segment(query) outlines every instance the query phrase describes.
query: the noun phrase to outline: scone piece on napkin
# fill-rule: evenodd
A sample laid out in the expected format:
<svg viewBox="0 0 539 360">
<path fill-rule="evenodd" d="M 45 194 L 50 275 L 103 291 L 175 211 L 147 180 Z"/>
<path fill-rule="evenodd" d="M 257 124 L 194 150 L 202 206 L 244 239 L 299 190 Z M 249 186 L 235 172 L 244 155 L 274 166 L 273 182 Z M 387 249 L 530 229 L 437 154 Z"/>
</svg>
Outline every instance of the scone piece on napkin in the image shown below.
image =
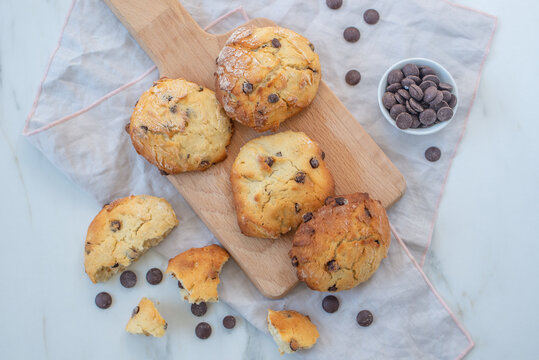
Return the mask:
<svg viewBox="0 0 539 360">
<path fill-rule="evenodd" d="M 218 293 L 217 289 L 220 281 L 219 274 L 225 262 L 229 259 L 229 253 L 218 245 L 213 244 L 202 248 L 193 248 L 181 253 L 169 260 L 166 272 L 174 275 L 179 281 L 180 291 L 184 299 L 191 303 L 214 302 L 218 302 Z"/>
<path fill-rule="evenodd" d="M 162 241 L 178 223 L 175 213 L 170 204 L 164 199 L 147 195 L 131 196 L 118 199 L 109 204 L 105 205 L 90 224 L 86 238 L 84 263 L 86 272 L 93 283 L 106 281 L 114 274 L 125 269 L 149 249 Z"/>
<path fill-rule="evenodd" d="M 126 326 L 126 331 L 133 334 L 143 334 L 147 336 L 162 337 L 165 333 L 168 325 L 164 319 L 160 315 L 153 302 L 145 297 L 143 297 L 137 306 L 133 310 L 132 315 Z"/>
<path fill-rule="evenodd" d="M 319 336 L 316 326 L 311 322 L 309 317 L 293 310 L 286 310 L 276 311 L 269 309 L 267 319 L 269 332 L 270 332 L 278 346 L 281 354 L 288 353 L 292 353 L 299 350 L 311 348 L 316 342 Z"/>
</svg>

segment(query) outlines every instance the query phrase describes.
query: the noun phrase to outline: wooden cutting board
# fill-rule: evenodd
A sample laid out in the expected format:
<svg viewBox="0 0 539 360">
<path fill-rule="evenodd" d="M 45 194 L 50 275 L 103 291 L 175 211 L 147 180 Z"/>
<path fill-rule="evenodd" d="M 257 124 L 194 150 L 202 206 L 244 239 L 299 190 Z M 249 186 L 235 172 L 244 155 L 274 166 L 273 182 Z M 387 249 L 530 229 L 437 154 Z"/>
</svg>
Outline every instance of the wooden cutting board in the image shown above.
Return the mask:
<svg viewBox="0 0 539 360">
<path fill-rule="evenodd" d="M 298 281 L 287 254 L 291 246 L 291 234 L 275 240 L 251 238 L 242 235 L 237 224 L 229 177 L 231 166 L 241 146 L 249 140 L 260 135 L 251 129 L 236 123 L 233 138 L 228 150 L 228 159 L 203 172 L 194 172 L 168 176 L 169 179 L 240 266 L 263 295 L 270 298 L 283 297 Z M 309 107 L 281 125 L 279 131 L 288 130 L 303 131 L 320 145 L 326 154 L 326 162 L 335 179 L 337 195 L 360 191 L 367 192 L 374 198 L 380 200 L 385 207 L 389 207 L 403 195 L 406 185 L 402 175 L 322 80 L 315 100 Z M 156 64 L 161 75 L 172 78 L 181 77 L 214 90 L 215 60 L 231 32 L 219 35 L 213 35 L 205 32 L 176 0 L 104 0 Z M 268 19 L 257 18 L 246 23 L 255 26 L 270 26 L 275 24 Z"/>
</svg>

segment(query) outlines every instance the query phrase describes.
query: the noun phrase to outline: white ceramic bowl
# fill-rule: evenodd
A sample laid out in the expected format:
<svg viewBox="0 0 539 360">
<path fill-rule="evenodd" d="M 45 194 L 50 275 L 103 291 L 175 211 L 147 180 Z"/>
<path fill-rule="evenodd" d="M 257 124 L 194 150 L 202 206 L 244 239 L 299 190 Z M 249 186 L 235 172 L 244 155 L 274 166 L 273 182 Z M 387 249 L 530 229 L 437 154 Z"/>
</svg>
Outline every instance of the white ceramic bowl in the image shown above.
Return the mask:
<svg viewBox="0 0 539 360">
<path fill-rule="evenodd" d="M 380 109 L 387 122 L 397 129 L 405 133 L 416 135 L 426 135 L 434 133 L 443 129 L 453 120 L 457 112 L 459 100 L 458 91 L 455 81 L 449 72 L 441 65 L 434 61 L 423 58 L 409 58 L 398 62 L 388 68 L 380 80 L 378 91 L 378 101 Z M 423 65 L 431 67 L 437 74 L 441 81 L 450 84 L 453 88 L 452 94 L 454 94 L 457 98 L 457 104 L 453 110 L 454 114 L 452 118 L 447 121 L 442 122 L 427 128 L 407 129 L 404 130 L 397 127 L 396 122 L 391 117 L 388 110 L 383 106 L 382 99 L 383 95 L 386 91 L 388 74 L 395 69 L 400 69 L 409 62 L 418 65 Z"/>
</svg>

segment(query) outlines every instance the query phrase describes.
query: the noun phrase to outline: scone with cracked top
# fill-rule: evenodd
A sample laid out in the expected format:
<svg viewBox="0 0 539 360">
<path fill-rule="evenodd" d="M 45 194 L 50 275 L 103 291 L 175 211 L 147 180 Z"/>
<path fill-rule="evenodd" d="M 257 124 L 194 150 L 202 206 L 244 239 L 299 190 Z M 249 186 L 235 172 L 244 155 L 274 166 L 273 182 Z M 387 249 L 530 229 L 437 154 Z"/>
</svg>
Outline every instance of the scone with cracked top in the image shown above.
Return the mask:
<svg viewBox="0 0 539 360">
<path fill-rule="evenodd" d="M 181 79 L 161 78 L 148 90 L 142 94 L 135 107 L 129 124 L 126 129 L 130 135 L 133 145 L 138 153 L 164 173 L 172 174 L 190 171 L 204 170 L 227 157 L 226 147 L 230 142 L 232 134 L 232 124 L 217 100 L 213 91 L 197 84 Z"/>
<path fill-rule="evenodd" d="M 126 326 L 126 331 L 133 334 L 143 334 L 147 336 L 162 337 L 165 333 L 168 325 L 159 313 L 152 301 L 144 297 L 134 309 L 133 309 L 131 317 Z"/>
<path fill-rule="evenodd" d="M 268 328 L 279 348 L 280 354 L 288 353 L 292 353 L 299 350 L 311 348 L 316 342 L 319 336 L 316 326 L 311 322 L 309 317 L 293 310 L 286 310 L 276 311 L 269 309 L 267 318 Z"/>
<path fill-rule="evenodd" d="M 272 135 L 259 137 L 247 142 L 240 150 L 233 164 L 230 176 L 239 227 L 244 235 L 255 237 L 268 238 L 276 238 L 294 229 L 301 223 L 303 218 L 323 205 L 325 198 L 333 194 L 334 188 L 333 178 L 325 163 L 325 154 L 307 135 L 301 132 L 286 131 Z"/>
<path fill-rule="evenodd" d="M 223 266 L 229 258 L 228 251 L 215 244 L 200 248 L 192 248 L 180 254 L 169 260 L 166 272 L 171 274 L 178 279 L 182 296 L 190 303 L 213 302 L 218 302 L 218 286 L 220 282 L 219 274 Z"/>
<path fill-rule="evenodd" d="M 315 97 L 321 77 L 321 69 L 319 59 L 308 39 L 286 28 L 274 26 L 261 28 L 241 27 L 232 34 L 221 51 L 217 60 L 216 83 L 216 93 L 227 114 L 233 119 L 260 132 L 277 129 L 282 122 L 299 112 L 310 104 Z"/>
<path fill-rule="evenodd" d="M 293 246 L 289 253 L 293 266 L 297 266 L 297 275 L 300 280 L 305 282 L 311 289 L 319 291 L 338 291 L 350 289 L 367 280 L 373 275 L 387 254 L 391 239 L 388 219 L 385 210 L 379 201 L 371 199 L 367 193 L 356 193 L 348 195 L 328 198 L 325 205 L 312 215 L 309 221 L 303 223 L 296 232 L 293 241 Z"/>
<path fill-rule="evenodd" d="M 147 195 L 131 196 L 118 199 L 104 206 L 91 223 L 88 229 L 86 240 L 84 261 L 85 269 L 91 281 L 95 283 L 106 281 L 114 274 L 122 271 L 149 249 L 162 241 L 178 223 L 175 213 L 170 204 L 164 199 Z"/>
</svg>

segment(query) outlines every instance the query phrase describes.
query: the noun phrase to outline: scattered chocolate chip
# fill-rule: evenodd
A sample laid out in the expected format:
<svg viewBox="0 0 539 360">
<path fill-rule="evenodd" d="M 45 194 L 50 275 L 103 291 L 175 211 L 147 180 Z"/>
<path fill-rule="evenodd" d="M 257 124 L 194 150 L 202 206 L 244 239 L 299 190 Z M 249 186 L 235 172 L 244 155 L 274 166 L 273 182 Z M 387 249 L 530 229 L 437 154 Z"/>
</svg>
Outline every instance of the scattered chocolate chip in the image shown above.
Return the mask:
<svg viewBox="0 0 539 360">
<path fill-rule="evenodd" d="M 242 86 L 242 89 L 245 94 L 249 94 L 252 93 L 253 89 L 253 85 L 252 84 L 248 82 L 244 82 Z"/>
<path fill-rule="evenodd" d="M 137 281 L 137 277 L 135 273 L 133 271 L 127 270 L 122 273 L 120 277 L 120 282 L 123 287 L 127 288 L 131 288 L 135 286 Z"/>
<path fill-rule="evenodd" d="M 173 105 L 169 107 L 170 112 L 172 113 L 176 113 L 177 109 L 177 105 Z"/>
<path fill-rule="evenodd" d="M 413 122 L 412 115 L 406 112 L 403 112 L 398 115 L 396 119 L 396 123 L 397 127 L 404 130 L 410 128 Z"/>
<path fill-rule="evenodd" d="M 110 223 L 110 228 L 112 232 L 116 232 L 120 230 L 122 225 L 120 220 L 112 220 Z"/>
<path fill-rule="evenodd" d="M 441 122 L 450 120 L 452 118 L 453 114 L 453 110 L 450 107 L 446 106 L 448 107 L 443 107 L 438 110 L 437 113 L 437 119 L 441 121 Z"/>
<path fill-rule="evenodd" d="M 321 159 L 324 160 L 326 155 L 324 151 L 322 151 L 321 155 Z"/>
<path fill-rule="evenodd" d="M 178 286 L 180 289 L 184 289 L 184 287 L 181 282 L 181 281 L 178 280 Z"/>
<path fill-rule="evenodd" d="M 140 128 L 145 132 L 149 131 L 148 130 L 148 127 L 144 125 L 140 126 Z"/>
<path fill-rule="evenodd" d="M 372 9 L 369 9 L 365 11 L 363 15 L 364 20 L 367 24 L 372 25 L 376 24 L 378 22 L 380 17 L 379 14 L 376 10 Z"/>
<path fill-rule="evenodd" d="M 309 43 L 309 46 L 314 53 L 315 49 L 315 48 L 313 44 L 311 43 Z M 314 72 L 318 72 L 316 70 L 312 70 Z"/>
<path fill-rule="evenodd" d="M 140 310 L 139 306 L 137 306 L 132 310 L 132 314 L 131 317 L 133 317 L 137 314 L 138 314 Z"/>
<path fill-rule="evenodd" d="M 343 1 L 341 0 L 326 0 L 326 4 L 329 8 L 334 10 L 339 9 L 342 5 Z"/>
<path fill-rule="evenodd" d="M 336 203 L 341 206 L 347 204 L 348 202 L 348 200 L 346 198 L 342 197 L 336 197 L 335 200 Z"/>
<path fill-rule="evenodd" d="M 391 107 L 397 103 L 396 99 L 394 94 L 390 92 L 385 92 L 382 98 L 382 103 L 387 110 L 391 109 Z"/>
<path fill-rule="evenodd" d="M 161 270 L 157 268 L 151 268 L 146 274 L 146 279 L 148 283 L 152 285 L 156 285 L 160 283 L 162 280 L 163 276 Z"/>
<path fill-rule="evenodd" d="M 300 172 L 297 173 L 295 177 L 295 181 L 298 183 L 304 183 L 305 181 L 305 173 L 300 171 Z"/>
<path fill-rule="evenodd" d="M 434 82 L 430 81 L 422 81 L 419 86 L 422 91 L 424 92 L 430 87 L 435 87 L 436 89 L 436 84 Z"/>
<path fill-rule="evenodd" d="M 317 159 L 313 157 L 313 158 L 310 159 L 310 164 L 312 168 L 317 168 L 319 167 L 319 163 Z"/>
<path fill-rule="evenodd" d="M 326 264 L 328 271 L 332 272 L 337 271 L 341 268 L 340 267 L 337 262 L 336 260 L 331 260 Z"/>
<path fill-rule="evenodd" d="M 271 42 L 273 47 L 278 48 L 282 47 L 280 42 L 277 38 L 273 38 Z"/>
<path fill-rule="evenodd" d="M 295 203 L 295 212 L 298 213 L 300 212 L 301 208 L 300 204 L 299 203 Z"/>
<path fill-rule="evenodd" d="M 373 316 L 371 312 L 367 310 L 363 310 L 359 312 L 356 318 L 358 324 L 363 327 L 366 327 L 372 324 L 373 320 Z"/>
<path fill-rule="evenodd" d="M 440 79 L 435 75 L 430 74 L 425 76 L 421 79 L 424 81 L 431 81 L 435 83 L 438 86 L 440 82 Z"/>
<path fill-rule="evenodd" d="M 405 77 L 410 76 L 419 76 L 420 73 L 418 68 L 417 65 L 410 63 L 408 64 L 406 64 L 402 69 L 402 71 Z"/>
<path fill-rule="evenodd" d="M 402 71 L 398 69 L 394 69 L 396 70 L 392 70 L 388 75 L 387 81 L 389 86 L 390 85 L 396 83 L 398 83 L 400 86 L 401 81 L 404 79 L 404 75 Z"/>
<path fill-rule="evenodd" d="M 204 160 L 200 162 L 199 167 L 205 167 L 209 165 L 209 161 Z"/>
<path fill-rule="evenodd" d="M 268 96 L 268 102 L 271 103 L 276 103 L 279 99 L 278 95 L 273 93 Z"/>
<path fill-rule="evenodd" d="M 438 147 L 432 146 L 433 147 L 429 147 L 425 152 L 425 157 L 428 161 L 433 162 L 437 161 L 440 159 L 441 155 L 441 151 Z"/>
<path fill-rule="evenodd" d="M 360 33 L 358 29 L 355 27 L 351 26 L 346 28 L 343 33 L 344 38 L 346 41 L 354 43 L 358 41 L 360 37 Z"/>
<path fill-rule="evenodd" d="M 357 85 L 360 82 L 361 78 L 361 74 L 356 70 L 351 70 L 346 73 L 345 78 L 346 83 L 353 86 Z"/>
<path fill-rule="evenodd" d="M 422 124 L 427 126 L 433 124 L 436 120 L 437 116 L 435 111 L 432 109 L 426 109 L 419 115 L 419 119 Z"/>
<path fill-rule="evenodd" d="M 192 314 L 198 317 L 200 317 L 206 314 L 207 310 L 207 304 L 204 302 L 200 302 L 202 303 L 194 304 L 196 303 L 191 304 L 191 310 Z"/>
<path fill-rule="evenodd" d="M 164 176 L 168 176 L 169 175 L 166 171 L 162 170 L 159 170 L 160 174 Z"/>
<path fill-rule="evenodd" d="M 299 264 L 298 260 L 296 256 L 293 256 L 291 260 L 291 262 L 293 267 L 297 267 Z"/>
<path fill-rule="evenodd" d="M 337 311 L 339 308 L 339 302 L 338 298 L 332 295 L 328 295 L 323 299 L 322 303 L 322 307 L 325 311 L 329 313 L 333 313 Z"/>
<path fill-rule="evenodd" d="M 330 287 L 329 286 L 328 291 L 332 292 L 337 291 L 337 287 L 338 286 L 334 285 Z"/>
<path fill-rule="evenodd" d="M 227 329 L 231 329 L 235 327 L 236 323 L 236 319 L 234 316 L 230 315 L 223 317 L 223 326 Z"/>
<path fill-rule="evenodd" d="M 450 84 L 444 82 L 440 82 L 438 85 L 438 86 L 440 90 L 444 90 L 450 92 L 454 89 L 453 88 Z"/>
<path fill-rule="evenodd" d="M 302 216 L 304 224 L 305 223 L 306 223 L 312 219 L 313 217 L 313 216 L 312 212 L 308 212 L 306 213 Z"/>
<path fill-rule="evenodd" d="M 212 328 L 211 327 L 208 323 L 204 322 L 201 322 L 196 326 L 195 333 L 198 338 L 202 339 L 206 339 L 210 337 L 212 332 Z"/>
<path fill-rule="evenodd" d="M 427 88 L 424 92 L 424 98 L 423 96 L 424 101 L 428 102 L 429 103 L 434 100 L 437 96 L 438 95 L 438 91 L 436 87 L 434 86 Z"/>
<path fill-rule="evenodd" d="M 448 102 L 448 106 L 452 108 L 454 108 L 455 107 L 457 103 L 457 99 L 455 95 L 453 94 L 452 93 L 450 101 Z"/>
<path fill-rule="evenodd" d="M 390 116 L 394 119 L 396 119 L 399 114 L 406 112 L 406 109 L 404 105 L 400 104 L 395 104 L 390 110 Z"/>
<path fill-rule="evenodd" d="M 270 167 L 274 164 L 274 160 L 273 157 L 269 156 L 267 158 L 266 156 L 265 163 Z"/>
<path fill-rule="evenodd" d="M 95 303 L 98 307 L 102 309 L 106 309 L 110 307 L 112 303 L 112 298 L 110 294 L 106 292 L 101 292 L 96 295 L 95 299 Z"/>
<path fill-rule="evenodd" d="M 402 87 L 401 83 L 394 83 L 387 86 L 386 91 L 393 93 L 395 93 L 397 90 L 402 88 Z"/>
<path fill-rule="evenodd" d="M 414 84 L 410 86 L 409 89 L 410 96 L 414 99 L 418 101 L 420 101 L 422 100 L 424 95 L 423 92 L 420 87 Z"/>
</svg>

